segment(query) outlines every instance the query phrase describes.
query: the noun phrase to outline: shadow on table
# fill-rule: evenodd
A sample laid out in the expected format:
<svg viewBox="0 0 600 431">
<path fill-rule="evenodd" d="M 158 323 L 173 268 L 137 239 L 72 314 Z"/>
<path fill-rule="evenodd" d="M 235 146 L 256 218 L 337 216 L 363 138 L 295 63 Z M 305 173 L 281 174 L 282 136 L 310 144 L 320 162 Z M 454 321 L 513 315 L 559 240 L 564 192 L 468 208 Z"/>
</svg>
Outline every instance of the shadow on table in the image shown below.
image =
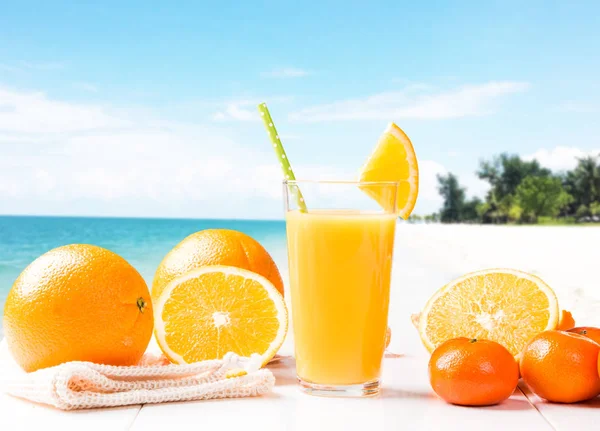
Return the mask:
<svg viewBox="0 0 600 431">
<path fill-rule="evenodd" d="M 265 401 L 263 400 L 276 400 L 282 398 L 282 396 L 274 392 L 270 392 L 263 395 L 257 396 L 234 398 L 221 398 L 201 400 L 196 400 L 176 401 L 163 403 L 147 404 L 143 404 L 141 408 L 150 407 L 157 409 L 166 409 L 171 413 L 180 409 L 192 409 L 196 408 L 199 411 L 204 408 L 210 409 L 212 405 L 219 404 L 236 404 L 240 403 L 245 404 L 260 403 Z"/>
<path fill-rule="evenodd" d="M 595 398 L 588 401 L 577 403 L 567 404 L 553 403 L 551 404 L 560 406 L 561 405 L 566 407 L 564 408 L 582 408 L 584 409 L 589 408 L 596 409 L 600 408 L 600 397 Z M 542 401 L 545 403 L 550 403 L 547 401 Z"/>
<path fill-rule="evenodd" d="M 433 394 L 429 392 L 421 392 L 405 390 L 390 388 L 384 386 L 381 392 L 381 396 L 385 398 L 413 399 L 430 399 L 434 400 L 439 399 Z"/>
<path fill-rule="evenodd" d="M 527 400 L 518 398 L 509 398 L 509 399 L 499 404 L 494 406 L 480 407 L 464 407 L 467 408 L 482 408 L 492 410 L 510 411 L 523 410 L 531 410 L 532 408 L 531 404 Z"/>
<path fill-rule="evenodd" d="M 298 383 L 295 368 L 295 359 L 290 356 L 281 356 L 267 366 L 268 369 L 272 371 L 276 379 L 276 386 L 289 385 L 294 385 Z M 406 357 L 406 355 L 387 352 L 384 358 L 393 359 L 397 359 Z"/>
<path fill-rule="evenodd" d="M 516 391 L 510 398 L 499 404 L 491 406 L 454 406 L 452 407 L 467 409 L 476 409 L 497 410 L 506 411 L 527 410 L 532 409 L 531 405 L 523 396 L 520 391 Z M 391 388 L 384 388 L 382 391 L 382 397 L 386 398 L 430 400 L 434 402 L 445 403 L 444 401 L 433 393 L 428 391 L 414 391 Z"/>
<path fill-rule="evenodd" d="M 521 381 L 519 387 L 528 398 L 535 404 L 550 404 L 553 406 L 564 406 L 564 408 L 596 409 L 600 408 L 600 396 L 599 396 L 587 401 L 576 403 L 556 403 L 545 400 L 540 397 L 536 395 L 529 389 L 525 383 Z"/>
<path fill-rule="evenodd" d="M 276 362 L 269 365 L 267 368 L 272 371 L 276 379 L 276 386 L 291 385 L 297 384 L 297 380 L 295 368 L 295 361 L 293 357 L 285 356 Z"/>
</svg>

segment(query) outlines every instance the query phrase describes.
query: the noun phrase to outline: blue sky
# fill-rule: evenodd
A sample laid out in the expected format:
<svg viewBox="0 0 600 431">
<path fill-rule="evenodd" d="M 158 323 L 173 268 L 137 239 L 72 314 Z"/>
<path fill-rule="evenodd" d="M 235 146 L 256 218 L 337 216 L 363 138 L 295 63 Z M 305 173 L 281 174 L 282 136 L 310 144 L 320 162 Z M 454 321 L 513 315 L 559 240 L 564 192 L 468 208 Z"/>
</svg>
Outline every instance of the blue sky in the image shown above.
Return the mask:
<svg viewBox="0 0 600 431">
<path fill-rule="evenodd" d="M 439 208 L 435 176 L 446 171 L 456 172 L 471 194 L 484 195 L 486 187 L 474 175 L 479 160 L 506 151 L 537 158 L 548 167 L 558 170 L 572 167 L 577 157 L 600 150 L 600 57 L 598 53 L 600 4 L 594 1 L 564 2 L 539 1 L 455 2 L 304 2 L 293 5 L 286 2 L 179 2 L 105 1 L 95 6 L 81 2 L 4 1 L 0 18 L 0 195 L 0 213 L 196 217 L 277 218 L 281 216 L 280 173 L 254 106 L 262 100 L 268 103 L 298 177 L 353 179 L 388 122 L 395 121 L 412 139 L 421 164 L 422 190 L 416 211 L 423 214 Z"/>
</svg>

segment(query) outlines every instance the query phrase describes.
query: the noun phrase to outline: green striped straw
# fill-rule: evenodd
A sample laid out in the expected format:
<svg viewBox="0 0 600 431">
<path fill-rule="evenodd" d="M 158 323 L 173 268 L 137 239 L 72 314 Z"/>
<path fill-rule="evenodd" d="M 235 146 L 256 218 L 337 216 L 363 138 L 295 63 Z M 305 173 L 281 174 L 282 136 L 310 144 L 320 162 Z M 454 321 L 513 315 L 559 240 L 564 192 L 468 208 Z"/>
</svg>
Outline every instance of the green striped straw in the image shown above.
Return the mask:
<svg viewBox="0 0 600 431">
<path fill-rule="evenodd" d="M 283 177 L 287 180 L 295 181 L 296 179 L 289 161 L 268 109 L 266 103 L 262 103 L 258 105 L 258 110 L 271 140 L 274 149 L 283 172 Z M 307 208 L 300 190 L 298 186 L 296 185 L 289 188 L 290 192 L 295 196 L 300 212 L 307 212 Z"/>
</svg>

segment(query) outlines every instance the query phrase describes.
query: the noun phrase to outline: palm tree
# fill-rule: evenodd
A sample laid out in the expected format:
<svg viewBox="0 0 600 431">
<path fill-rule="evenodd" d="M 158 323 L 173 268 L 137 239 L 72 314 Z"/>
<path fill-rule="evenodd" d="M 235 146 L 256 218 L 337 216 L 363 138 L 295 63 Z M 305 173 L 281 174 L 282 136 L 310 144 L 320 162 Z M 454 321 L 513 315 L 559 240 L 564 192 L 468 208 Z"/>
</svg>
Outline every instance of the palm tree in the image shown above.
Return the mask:
<svg viewBox="0 0 600 431">
<path fill-rule="evenodd" d="M 577 167 L 567 175 L 567 182 L 570 186 L 571 192 L 575 199 L 577 207 L 583 205 L 588 209 L 593 202 L 600 202 L 600 166 L 597 156 L 587 156 L 587 157 L 579 159 Z"/>
<path fill-rule="evenodd" d="M 440 213 L 440 218 L 443 223 L 451 223 L 463 221 L 463 214 L 465 203 L 465 189 L 461 187 L 456 176 L 449 172 L 446 176 L 440 175 L 437 176 L 438 184 L 438 191 L 444 200 L 442 209 Z"/>
</svg>

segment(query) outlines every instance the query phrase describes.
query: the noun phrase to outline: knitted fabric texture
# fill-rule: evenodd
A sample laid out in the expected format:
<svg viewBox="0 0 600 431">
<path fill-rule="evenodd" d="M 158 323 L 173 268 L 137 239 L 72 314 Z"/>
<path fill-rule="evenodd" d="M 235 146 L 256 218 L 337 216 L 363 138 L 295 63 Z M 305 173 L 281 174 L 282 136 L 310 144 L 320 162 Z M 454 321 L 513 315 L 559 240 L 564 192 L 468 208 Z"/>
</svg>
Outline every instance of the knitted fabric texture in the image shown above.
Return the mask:
<svg viewBox="0 0 600 431">
<path fill-rule="evenodd" d="M 192 400 L 203 400 L 219 398 L 232 398 L 256 396 L 270 392 L 274 388 L 275 378 L 268 369 L 260 369 L 260 357 L 244 358 L 229 352 L 222 360 L 213 360 L 184 365 L 164 364 L 163 358 L 146 355 L 138 366 L 129 367 L 102 365 L 86 362 L 71 362 L 29 373 L 22 371 L 11 358 L 5 343 L 0 348 L 0 389 L 9 394 L 17 397 L 67 410 Z"/>
</svg>

